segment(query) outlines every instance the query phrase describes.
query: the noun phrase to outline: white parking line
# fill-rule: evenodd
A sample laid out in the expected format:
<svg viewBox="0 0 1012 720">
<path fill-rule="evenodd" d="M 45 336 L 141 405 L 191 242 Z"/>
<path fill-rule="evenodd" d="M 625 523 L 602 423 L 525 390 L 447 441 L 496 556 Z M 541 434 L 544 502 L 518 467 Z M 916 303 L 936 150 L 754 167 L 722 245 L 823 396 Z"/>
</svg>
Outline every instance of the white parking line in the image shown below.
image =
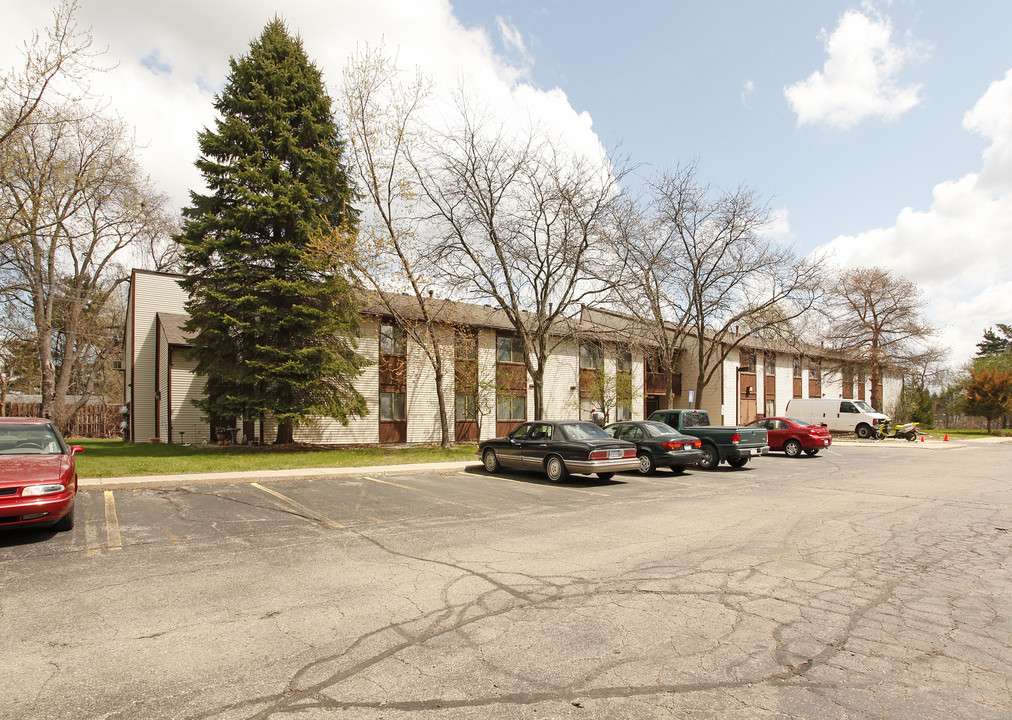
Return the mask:
<svg viewBox="0 0 1012 720">
<path fill-rule="evenodd" d="M 309 518 L 320 522 L 334 529 L 344 529 L 345 526 L 335 522 L 303 505 L 295 500 L 284 495 L 276 491 L 254 482 L 252 486 L 281 500 L 298 510 Z"/>
</svg>

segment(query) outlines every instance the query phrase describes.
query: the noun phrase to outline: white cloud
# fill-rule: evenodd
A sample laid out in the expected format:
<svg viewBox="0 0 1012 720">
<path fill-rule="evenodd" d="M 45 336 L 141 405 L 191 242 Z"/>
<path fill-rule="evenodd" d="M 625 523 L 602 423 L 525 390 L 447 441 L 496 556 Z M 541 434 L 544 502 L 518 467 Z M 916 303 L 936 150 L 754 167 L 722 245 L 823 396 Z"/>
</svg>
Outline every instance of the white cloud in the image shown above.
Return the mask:
<svg viewBox="0 0 1012 720">
<path fill-rule="evenodd" d="M 522 34 L 516 26 L 509 23 L 500 16 L 496 16 L 496 22 L 499 30 L 505 47 L 510 51 L 516 54 L 526 63 L 531 62 L 531 58 L 527 50 Z"/>
<path fill-rule="evenodd" d="M 741 93 L 741 99 L 743 106 L 748 107 L 750 99 L 755 90 L 755 85 L 753 81 L 749 80 L 744 83 Z"/>
<path fill-rule="evenodd" d="M 994 82 L 964 118 L 964 128 L 982 135 L 991 142 L 984 152 L 982 171 L 934 186 L 932 207 L 924 212 L 907 207 L 900 212 L 894 226 L 870 230 L 859 235 L 838 237 L 828 244 L 837 261 L 845 267 L 883 266 L 917 283 L 928 301 L 929 315 L 944 326 L 943 342 L 953 350 L 952 361 L 958 364 L 973 354 L 985 328 L 1012 318 L 1012 254 L 1009 249 L 1012 238 L 1012 120 L 1007 109 L 1012 107 L 1012 69 L 1000 80 Z"/>
<path fill-rule="evenodd" d="M 181 206 L 189 202 L 188 190 L 202 188 L 202 181 L 193 164 L 198 156 L 197 132 L 213 123 L 213 94 L 223 86 L 230 56 L 240 56 L 277 12 L 278 4 L 262 0 L 178 0 L 172 3 L 124 3 L 119 0 L 91 0 L 81 5 L 80 25 L 91 28 L 96 47 L 109 47 L 105 60 L 116 68 L 94 78 L 93 88 L 109 98 L 110 108 L 136 129 L 144 163 L 155 182 Z M 361 45 L 384 46 L 406 70 L 417 67 L 436 82 L 436 107 L 461 86 L 505 125 L 533 124 L 595 158 L 604 152 L 587 113 L 576 113 L 560 89 L 541 90 L 525 82 L 528 69 L 498 55 L 484 30 L 464 27 L 455 17 L 449 0 L 372 0 L 366 3 L 345 1 L 321 3 L 316 0 L 287 0 L 281 15 L 290 31 L 301 36 L 308 54 L 321 70 L 334 98 L 349 56 Z M 49 21 L 51 8 L 39 3 L 19 3 L 4 17 L 5 38 L 26 38 Z M 507 49 L 525 63 L 530 59 L 519 31 L 501 21 L 500 28 Z M 13 42 L 0 45 L 0 66 L 12 66 L 17 60 Z"/>
<path fill-rule="evenodd" d="M 902 47 L 893 43 L 891 23 L 887 17 L 869 15 L 856 10 L 848 10 L 841 19 L 835 31 L 829 36 L 824 29 L 819 37 L 825 41 L 828 56 L 822 71 L 815 71 L 806 79 L 785 88 L 784 93 L 800 125 L 821 123 L 837 129 L 847 129 L 868 118 L 880 117 L 888 121 L 895 120 L 921 102 L 921 85 L 900 86 L 897 82 L 898 74 L 908 62 L 920 58 L 925 52 L 922 46 L 912 42 Z"/>
<path fill-rule="evenodd" d="M 782 208 L 774 210 L 764 228 L 765 235 L 775 239 L 787 239 L 793 236 L 790 226 L 789 219 L 790 214 L 788 208 Z"/>
</svg>

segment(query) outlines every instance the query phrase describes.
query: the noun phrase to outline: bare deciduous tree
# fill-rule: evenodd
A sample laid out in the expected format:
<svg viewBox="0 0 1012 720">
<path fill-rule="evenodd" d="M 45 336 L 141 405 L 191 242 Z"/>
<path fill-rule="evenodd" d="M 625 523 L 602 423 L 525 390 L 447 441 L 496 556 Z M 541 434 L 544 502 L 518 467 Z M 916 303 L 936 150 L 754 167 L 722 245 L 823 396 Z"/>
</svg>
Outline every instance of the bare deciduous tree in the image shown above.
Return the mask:
<svg viewBox="0 0 1012 720">
<path fill-rule="evenodd" d="M 41 120 L 38 112 L 46 97 L 54 93 L 54 85 L 63 79 L 64 86 L 56 89 L 56 96 L 66 103 L 79 101 L 86 92 L 83 86 L 87 75 L 95 69 L 93 61 L 97 54 L 91 51 L 92 41 L 89 31 L 79 29 L 75 17 L 78 11 L 78 0 L 61 0 L 54 11 L 52 24 L 46 29 L 45 38 L 36 31 L 31 40 L 26 42 L 22 51 L 23 65 L 0 76 L 0 146 L 4 145 L 22 126 Z M 42 121 L 52 121 L 52 115 L 42 114 Z"/>
<path fill-rule="evenodd" d="M 543 418 L 545 367 L 554 349 L 569 335 L 569 321 L 582 302 L 608 290 L 602 271 L 608 263 L 605 237 L 607 208 L 616 196 L 618 177 L 605 157 L 596 162 L 564 148 L 561 143 L 536 139 L 541 135 L 534 128 L 519 137 L 493 125 L 463 101 L 458 102 L 460 126 L 434 139 L 424 165 L 415 160 L 425 196 L 432 206 L 433 259 L 441 280 L 460 296 L 476 302 L 490 302 L 502 310 L 524 347 L 523 361 L 534 388 L 534 420 Z"/>
<path fill-rule="evenodd" d="M 120 263 L 126 248 L 164 222 L 164 197 L 154 192 L 139 167 L 128 132 L 120 122 L 95 115 L 79 118 L 46 108 L 43 119 L 25 125 L 0 150 L 0 215 L 3 219 L 3 238 L 8 259 L 3 271 L 12 298 L 30 320 L 38 345 L 43 413 L 63 427 L 91 395 L 97 373 L 120 338 L 122 319 L 111 312 L 111 301 L 129 275 Z M 74 384 L 79 398 L 72 407 L 65 404 L 68 393 Z"/>
<path fill-rule="evenodd" d="M 881 267 L 842 269 L 834 280 L 829 298 L 829 308 L 832 319 L 826 340 L 835 349 L 853 358 L 855 364 L 869 371 L 872 385 L 872 405 L 882 409 L 882 399 L 879 387 L 886 365 L 898 366 L 907 374 L 920 374 L 926 366 L 943 359 L 945 351 L 932 345 L 938 330 L 922 318 L 924 300 L 916 284 Z"/>
<path fill-rule="evenodd" d="M 724 360 L 750 334 L 765 336 L 789 332 L 790 324 L 813 307 L 822 295 L 821 258 L 798 257 L 794 252 L 763 233 L 770 220 L 770 209 L 754 190 L 742 186 L 732 191 L 719 192 L 697 180 L 697 168 L 693 163 L 662 174 L 649 185 L 649 201 L 641 204 L 630 204 L 616 217 L 615 250 L 624 268 L 615 295 L 620 306 L 641 319 L 640 329 L 659 349 L 661 365 L 668 376 L 667 406 L 672 402 L 672 379 L 686 350 L 692 346 L 696 371 L 695 404 L 701 404 L 703 388 L 710 383 Z"/>
<path fill-rule="evenodd" d="M 454 364 L 446 362 L 442 346 L 453 334 L 440 310 L 445 301 L 435 300 L 428 291 L 431 273 L 424 245 L 419 235 L 415 206 L 419 195 L 418 181 L 410 160 L 410 153 L 421 137 L 417 116 L 429 91 L 429 84 L 418 72 L 407 85 L 401 81 L 402 73 L 384 52 L 366 47 L 354 55 L 345 69 L 341 95 L 350 160 L 359 190 L 368 203 L 360 221 L 357 258 L 353 265 L 357 274 L 374 293 L 383 312 L 394 320 L 421 351 L 433 372 L 440 420 L 440 442 L 445 448 L 451 445 L 450 414 L 444 389 Z"/>
</svg>

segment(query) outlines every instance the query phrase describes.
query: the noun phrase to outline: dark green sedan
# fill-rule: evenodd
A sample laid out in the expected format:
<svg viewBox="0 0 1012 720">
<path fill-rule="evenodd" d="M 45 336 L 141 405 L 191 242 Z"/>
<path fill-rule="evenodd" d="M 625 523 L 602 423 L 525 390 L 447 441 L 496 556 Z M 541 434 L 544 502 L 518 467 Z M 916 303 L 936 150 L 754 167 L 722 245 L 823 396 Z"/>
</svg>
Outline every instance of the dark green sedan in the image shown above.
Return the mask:
<svg viewBox="0 0 1012 720">
<path fill-rule="evenodd" d="M 643 475 L 651 474 L 659 467 L 670 467 L 674 473 L 681 473 L 687 466 L 694 465 L 703 458 L 702 443 L 698 438 L 681 434 L 668 425 L 659 422 L 645 421 L 627 421 L 610 424 L 605 428 L 605 432 L 617 439 L 633 442 L 637 446 L 638 470 Z"/>
</svg>

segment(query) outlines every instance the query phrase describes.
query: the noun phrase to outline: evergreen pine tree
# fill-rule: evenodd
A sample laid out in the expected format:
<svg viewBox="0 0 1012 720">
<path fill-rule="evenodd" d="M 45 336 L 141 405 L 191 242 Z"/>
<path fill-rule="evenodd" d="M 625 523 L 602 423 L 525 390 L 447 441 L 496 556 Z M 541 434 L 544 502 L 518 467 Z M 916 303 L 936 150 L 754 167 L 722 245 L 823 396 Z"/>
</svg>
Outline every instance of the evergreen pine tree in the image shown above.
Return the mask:
<svg viewBox="0 0 1012 720">
<path fill-rule="evenodd" d="M 206 129 L 198 135 L 201 155 L 196 164 L 204 176 L 210 194 L 191 193 L 191 206 L 183 210 L 184 224 L 178 240 L 184 248 L 185 277 L 181 283 L 189 293 L 187 330 L 195 334 L 193 342 L 197 373 L 208 378 L 200 407 L 210 419 L 270 416 L 279 422 L 277 442 L 292 442 L 292 427 L 314 416 L 330 416 L 343 422 L 366 411 L 365 401 L 351 383 L 367 362 L 354 351 L 359 319 L 352 274 L 340 263 L 321 261 L 313 243 L 332 232 L 354 229 L 357 214 L 351 204 L 354 196 L 342 160 L 343 147 L 319 70 L 308 60 L 300 39 L 291 37 L 280 18 L 270 22 L 245 56 L 231 59 L 227 84 L 214 103 L 219 116 L 214 131 Z"/>
</svg>

